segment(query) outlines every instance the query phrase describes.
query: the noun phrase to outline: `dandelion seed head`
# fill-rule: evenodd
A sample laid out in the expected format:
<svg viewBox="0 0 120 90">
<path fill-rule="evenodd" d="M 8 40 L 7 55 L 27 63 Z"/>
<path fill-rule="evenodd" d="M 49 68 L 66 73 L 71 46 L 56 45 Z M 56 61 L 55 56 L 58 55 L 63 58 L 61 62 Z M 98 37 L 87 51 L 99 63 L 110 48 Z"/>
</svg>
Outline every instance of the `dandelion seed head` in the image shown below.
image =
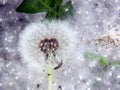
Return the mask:
<svg viewBox="0 0 120 90">
<path fill-rule="evenodd" d="M 62 60 L 64 64 L 68 58 L 69 59 L 74 52 L 75 47 L 76 49 L 77 39 L 77 34 L 76 30 L 73 30 L 73 29 L 68 22 L 64 21 L 46 21 L 42 22 L 36 22 L 32 23 L 26 27 L 24 31 L 20 34 L 19 47 L 20 52 L 22 57 L 23 57 L 23 63 L 27 63 L 25 64 L 32 69 L 31 67 L 36 67 L 36 69 L 39 68 L 39 73 L 46 65 L 46 59 L 47 61 L 47 62 L 53 64 L 54 67 L 60 63 Z"/>
</svg>

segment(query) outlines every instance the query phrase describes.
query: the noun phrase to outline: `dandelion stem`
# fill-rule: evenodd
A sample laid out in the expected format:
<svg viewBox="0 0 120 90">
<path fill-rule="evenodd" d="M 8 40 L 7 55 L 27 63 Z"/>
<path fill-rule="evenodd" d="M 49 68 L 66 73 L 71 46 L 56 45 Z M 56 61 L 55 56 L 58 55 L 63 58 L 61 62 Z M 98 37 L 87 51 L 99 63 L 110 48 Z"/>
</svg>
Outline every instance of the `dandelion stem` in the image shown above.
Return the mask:
<svg viewBox="0 0 120 90">
<path fill-rule="evenodd" d="M 52 68 L 49 64 L 48 69 L 48 90 L 52 90 L 53 77 L 53 73 Z"/>
</svg>

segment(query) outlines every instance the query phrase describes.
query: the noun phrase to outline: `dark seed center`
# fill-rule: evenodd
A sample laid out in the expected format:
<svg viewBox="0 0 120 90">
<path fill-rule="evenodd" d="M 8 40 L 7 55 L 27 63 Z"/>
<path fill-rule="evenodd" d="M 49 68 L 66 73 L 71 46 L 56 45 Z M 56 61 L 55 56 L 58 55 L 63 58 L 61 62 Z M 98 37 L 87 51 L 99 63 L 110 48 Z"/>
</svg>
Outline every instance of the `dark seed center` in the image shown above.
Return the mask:
<svg viewBox="0 0 120 90">
<path fill-rule="evenodd" d="M 54 53 L 57 49 L 59 47 L 59 43 L 58 43 L 57 39 L 53 38 L 50 39 L 46 38 L 43 40 L 41 40 L 39 47 L 42 52 L 46 54 L 50 53 L 48 52 Z"/>
</svg>

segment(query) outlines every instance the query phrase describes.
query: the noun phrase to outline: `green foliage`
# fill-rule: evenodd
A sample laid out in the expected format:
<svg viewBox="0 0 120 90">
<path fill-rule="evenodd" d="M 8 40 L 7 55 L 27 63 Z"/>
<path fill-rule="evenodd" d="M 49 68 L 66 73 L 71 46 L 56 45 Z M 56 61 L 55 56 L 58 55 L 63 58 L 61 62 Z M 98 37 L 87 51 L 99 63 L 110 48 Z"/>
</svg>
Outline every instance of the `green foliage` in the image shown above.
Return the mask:
<svg viewBox="0 0 120 90">
<path fill-rule="evenodd" d="M 106 57 L 99 55 L 98 55 L 94 53 L 87 52 L 83 53 L 83 55 L 85 59 L 96 60 L 98 63 L 99 64 L 103 66 L 109 65 L 109 63 Z"/>
<path fill-rule="evenodd" d="M 109 65 L 109 63 L 107 59 L 105 57 L 101 56 L 101 57 L 98 63 L 99 63 L 99 64 L 104 66 Z"/>
<path fill-rule="evenodd" d="M 24 0 L 16 10 L 18 12 L 32 14 L 40 12 L 45 12 L 47 13 L 46 16 L 47 19 L 64 19 L 68 17 L 69 15 L 73 15 L 73 11 L 74 11 L 71 1 L 69 1 L 64 5 L 62 5 L 63 0 Z"/>
<path fill-rule="evenodd" d="M 120 61 L 115 61 L 111 63 L 111 66 L 120 67 Z"/>
</svg>

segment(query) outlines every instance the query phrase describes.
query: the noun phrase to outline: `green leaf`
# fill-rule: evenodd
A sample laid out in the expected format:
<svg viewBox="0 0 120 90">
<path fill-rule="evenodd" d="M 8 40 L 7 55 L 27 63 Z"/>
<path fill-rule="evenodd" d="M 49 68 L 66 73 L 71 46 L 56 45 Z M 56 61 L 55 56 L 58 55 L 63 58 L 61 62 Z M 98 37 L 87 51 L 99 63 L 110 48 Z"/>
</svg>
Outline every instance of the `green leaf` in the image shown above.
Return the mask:
<svg viewBox="0 0 120 90">
<path fill-rule="evenodd" d="M 84 53 L 83 54 L 83 55 L 85 59 L 89 59 L 99 61 L 101 57 L 101 56 L 94 53 L 86 52 Z"/>
<path fill-rule="evenodd" d="M 16 10 L 18 12 L 28 13 L 31 14 L 41 12 L 46 12 L 51 11 L 51 6 L 50 8 L 51 0 L 24 0 L 21 4 Z"/>
<path fill-rule="evenodd" d="M 52 0 L 52 2 L 50 6 L 51 7 L 53 7 L 51 8 L 55 11 L 54 12 L 50 11 L 47 12 L 46 18 L 49 19 L 55 19 L 56 17 L 56 19 L 61 17 L 62 11 L 61 13 L 60 9 L 62 6 L 62 1 L 64 0 Z M 54 13 L 55 12 L 57 13 Z"/>
<path fill-rule="evenodd" d="M 99 63 L 99 64 L 104 66 L 109 65 L 109 64 L 108 60 L 104 57 L 101 57 L 98 63 Z"/>
<path fill-rule="evenodd" d="M 74 10 L 72 5 L 71 1 L 69 1 L 64 5 L 62 5 L 63 0 L 24 0 L 16 10 L 18 12 L 27 13 L 32 14 L 40 12 L 47 12 L 46 17 L 48 19 L 66 19 L 67 17 L 72 15 Z"/>
<path fill-rule="evenodd" d="M 108 65 L 109 65 L 109 63 L 107 59 L 105 59 L 107 58 L 100 55 L 95 54 L 95 53 L 86 52 L 84 53 L 83 54 L 84 58 L 86 59 L 95 60 L 99 62 L 97 63 L 103 66 Z"/>
<path fill-rule="evenodd" d="M 65 18 L 69 16 L 73 16 L 74 12 L 74 9 L 71 1 L 69 1 L 63 6 L 64 10 L 64 16 Z"/>
<path fill-rule="evenodd" d="M 111 63 L 111 66 L 120 67 L 120 61 L 115 61 Z"/>
</svg>

